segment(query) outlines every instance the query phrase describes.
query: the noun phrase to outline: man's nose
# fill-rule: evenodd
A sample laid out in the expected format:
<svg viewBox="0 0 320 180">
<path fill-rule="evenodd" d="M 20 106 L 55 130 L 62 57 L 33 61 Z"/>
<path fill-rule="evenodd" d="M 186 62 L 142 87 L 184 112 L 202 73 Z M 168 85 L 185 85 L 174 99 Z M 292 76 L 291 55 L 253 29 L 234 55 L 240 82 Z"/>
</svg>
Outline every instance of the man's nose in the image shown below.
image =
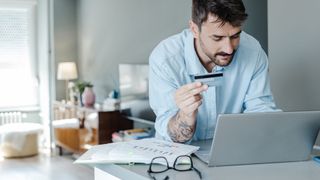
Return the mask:
<svg viewBox="0 0 320 180">
<path fill-rule="evenodd" d="M 232 54 L 234 49 L 233 48 L 232 42 L 231 42 L 230 38 L 224 38 L 223 51 L 224 52 L 230 54 Z"/>
</svg>

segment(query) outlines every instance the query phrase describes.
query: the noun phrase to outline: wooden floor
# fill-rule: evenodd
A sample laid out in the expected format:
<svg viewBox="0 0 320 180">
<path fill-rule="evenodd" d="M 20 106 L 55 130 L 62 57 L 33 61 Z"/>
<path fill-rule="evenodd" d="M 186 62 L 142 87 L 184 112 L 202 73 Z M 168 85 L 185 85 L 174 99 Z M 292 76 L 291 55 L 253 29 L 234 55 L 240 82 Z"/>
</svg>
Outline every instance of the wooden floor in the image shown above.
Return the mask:
<svg viewBox="0 0 320 180">
<path fill-rule="evenodd" d="M 46 155 L 39 155 L 31 157 L 26 158 L 6 159 L 0 157 L 0 180 L 34 180 L 38 179 L 41 180 L 94 180 L 94 175 L 93 168 L 88 167 L 83 165 L 79 165 L 73 164 L 74 160 L 71 155 L 57 156 L 50 157 Z"/>
</svg>

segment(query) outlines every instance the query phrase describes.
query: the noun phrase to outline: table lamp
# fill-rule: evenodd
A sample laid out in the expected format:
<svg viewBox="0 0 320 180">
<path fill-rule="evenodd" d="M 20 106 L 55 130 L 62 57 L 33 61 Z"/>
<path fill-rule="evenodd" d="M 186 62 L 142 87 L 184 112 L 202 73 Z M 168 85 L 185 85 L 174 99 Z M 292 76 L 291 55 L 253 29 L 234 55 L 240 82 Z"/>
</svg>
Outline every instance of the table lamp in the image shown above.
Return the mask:
<svg viewBox="0 0 320 180">
<path fill-rule="evenodd" d="M 78 77 L 77 70 L 75 62 L 62 62 L 58 64 L 58 68 L 57 77 L 58 80 L 65 80 L 66 84 L 66 102 L 68 102 L 68 88 L 69 80 L 77 79 Z"/>
</svg>

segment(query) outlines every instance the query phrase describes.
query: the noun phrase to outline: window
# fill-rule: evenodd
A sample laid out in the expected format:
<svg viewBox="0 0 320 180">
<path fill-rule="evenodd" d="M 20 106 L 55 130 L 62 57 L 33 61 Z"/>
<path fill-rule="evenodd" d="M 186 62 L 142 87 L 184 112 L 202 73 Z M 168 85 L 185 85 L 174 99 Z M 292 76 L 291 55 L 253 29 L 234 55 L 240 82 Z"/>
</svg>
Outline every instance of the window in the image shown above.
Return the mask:
<svg viewBox="0 0 320 180">
<path fill-rule="evenodd" d="M 39 106 L 39 95 L 37 75 L 38 73 L 36 60 L 35 37 L 35 1 L 24 1 L 20 3 L 17 1 L 10 3 L 0 3 L 0 85 L 0 108 L 9 108 L 30 107 Z"/>
</svg>

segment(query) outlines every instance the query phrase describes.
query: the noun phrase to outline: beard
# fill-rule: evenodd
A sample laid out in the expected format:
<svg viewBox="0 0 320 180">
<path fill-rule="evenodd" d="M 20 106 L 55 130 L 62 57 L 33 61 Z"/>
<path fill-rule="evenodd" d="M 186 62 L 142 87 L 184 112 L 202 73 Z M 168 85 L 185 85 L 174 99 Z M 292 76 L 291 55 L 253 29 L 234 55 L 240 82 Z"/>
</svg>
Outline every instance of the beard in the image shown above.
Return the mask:
<svg viewBox="0 0 320 180">
<path fill-rule="evenodd" d="M 219 52 L 214 54 L 209 51 L 204 44 L 201 38 L 199 38 L 200 43 L 200 47 L 205 55 L 210 59 L 210 61 L 216 65 L 223 67 L 227 66 L 232 62 L 234 55 L 236 51 L 237 50 L 232 50 L 234 51 L 230 54 L 223 52 Z"/>
</svg>

